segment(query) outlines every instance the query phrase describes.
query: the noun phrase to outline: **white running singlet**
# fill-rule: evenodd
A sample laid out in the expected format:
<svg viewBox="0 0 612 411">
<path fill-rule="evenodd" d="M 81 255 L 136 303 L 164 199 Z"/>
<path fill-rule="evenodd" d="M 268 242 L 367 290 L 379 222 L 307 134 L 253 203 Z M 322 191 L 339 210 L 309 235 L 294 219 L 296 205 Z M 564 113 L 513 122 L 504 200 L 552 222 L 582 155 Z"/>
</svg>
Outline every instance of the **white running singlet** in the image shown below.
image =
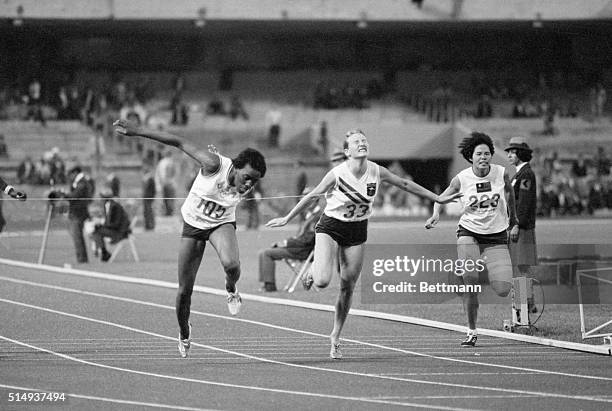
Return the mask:
<svg viewBox="0 0 612 411">
<path fill-rule="evenodd" d="M 504 173 L 505 169 L 502 165 L 491 164 L 489 173 L 483 177 L 476 176 L 471 167 L 463 170 L 457 175 L 463 195 L 460 199 L 463 211 L 459 221 L 459 225 L 477 234 L 492 234 L 502 232 L 508 228 L 509 222 L 504 186 Z"/>
<path fill-rule="evenodd" d="M 237 205 L 247 193 L 239 194 L 236 188 L 229 185 L 228 178 L 230 172 L 233 167 L 231 159 L 223 156 L 219 155 L 221 162 L 219 170 L 212 175 L 204 175 L 199 171 L 184 203 L 181 208 L 181 212 L 184 220 L 187 224 L 200 229 L 208 229 L 216 227 L 224 223 L 232 222 L 236 221 L 235 212 Z"/>
<path fill-rule="evenodd" d="M 380 182 L 379 166 L 375 162 L 367 161 L 367 169 L 363 176 L 358 179 L 353 175 L 348 166 L 346 161 L 331 170 L 335 176 L 336 182 L 335 186 L 325 194 L 327 202 L 324 212 L 327 216 L 346 222 L 361 221 L 366 220 L 371 216 L 373 207 L 373 200 L 377 193 Z"/>
</svg>

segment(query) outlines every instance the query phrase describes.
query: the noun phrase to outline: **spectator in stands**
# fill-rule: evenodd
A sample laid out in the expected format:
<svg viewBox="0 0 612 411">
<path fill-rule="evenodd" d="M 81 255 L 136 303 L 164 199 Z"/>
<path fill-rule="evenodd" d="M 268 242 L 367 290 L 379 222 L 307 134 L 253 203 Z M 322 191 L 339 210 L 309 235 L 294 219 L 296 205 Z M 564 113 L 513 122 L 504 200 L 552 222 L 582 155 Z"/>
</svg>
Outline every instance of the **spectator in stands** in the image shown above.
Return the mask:
<svg viewBox="0 0 612 411">
<path fill-rule="evenodd" d="M 303 193 L 306 187 L 308 182 L 308 177 L 305 170 L 303 161 L 298 160 L 294 162 L 294 168 L 297 175 L 295 185 L 295 189 L 294 193 L 296 197 L 296 204 L 299 200 L 299 198 Z"/>
<path fill-rule="evenodd" d="M 167 150 L 164 154 L 163 158 L 158 163 L 155 174 L 156 178 L 156 186 L 160 187 L 162 191 L 164 210 L 164 216 L 172 216 L 174 213 L 174 205 L 176 194 L 176 186 L 175 179 L 177 172 L 176 165 L 171 151 Z"/>
<path fill-rule="evenodd" d="M 572 163 L 572 167 L 571 171 L 573 176 L 577 178 L 584 177 L 587 175 L 587 167 L 588 165 L 585 158 L 583 153 L 579 153 L 577 159 L 575 159 Z"/>
<path fill-rule="evenodd" d="M 27 111 L 26 118 L 27 120 L 32 119 L 36 121 L 40 121 L 43 126 L 46 124 L 42 109 L 42 101 L 41 86 L 40 82 L 35 78 L 30 84 L 28 88 L 28 92 L 26 97 Z"/>
<path fill-rule="evenodd" d="M 589 97 L 591 105 L 591 114 L 596 118 L 600 118 L 603 114 L 604 107 L 607 100 L 607 93 L 605 89 L 602 84 L 598 83 L 593 87 L 591 88 Z"/>
<path fill-rule="evenodd" d="M 172 117 L 171 124 L 176 125 L 187 125 L 188 121 L 188 111 L 187 107 L 182 100 L 185 89 L 185 81 L 184 77 L 180 73 L 174 78 L 173 90 L 171 99 L 170 103 L 170 107 L 172 111 Z"/>
<path fill-rule="evenodd" d="M 269 248 L 259 251 L 259 281 L 264 283 L 260 291 L 271 292 L 277 291 L 275 276 L 275 261 L 286 259 L 305 260 L 314 248 L 315 240 L 315 226 L 321 215 L 323 210 L 316 198 L 304 213 L 306 217 L 304 222 L 296 236 L 275 243 Z M 306 195 L 310 190 L 306 188 L 302 194 Z"/>
<path fill-rule="evenodd" d="M 246 121 L 249 121 L 249 116 L 239 96 L 233 95 L 230 101 L 230 105 L 229 114 L 231 119 L 234 120 L 240 117 Z"/>
<path fill-rule="evenodd" d="M 558 133 L 558 131 L 555 126 L 555 120 L 558 114 L 558 110 L 552 102 L 548 100 L 544 100 L 541 105 L 541 110 L 543 122 L 543 135 L 554 135 Z"/>
<path fill-rule="evenodd" d="M 58 147 L 53 147 L 50 151 L 50 158 L 49 162 L 50 168 L 50 184 L 66 184 L 66 173 L 64 160 L 62 158 Z"/>
<path fill-rule="evenodd" d="M 82 106 L 78 86 L 73 86 L 69 88 L 68 97 L 67 120 L 81 120 L 81 110 Z"/>
<path fill-rule="evenodd" d="M 87 126 L 92 126 L 94 121 L 93 116 L 95 101 L 95 93 L 91 88 L 87 88 L 85 92 L 85 99 L 84 97 L 83 105 L 81 110 L 82 120 Z"/>
<path fill-rule="evenodd" d="M 319 138 L 318 142 L 321 148 L 321 154 L 325 157 L 327 157 L 328 153 L 329 142 L 328 135 L 328 131 L 327 122 L 323 120 L 323 121 L 320 122 L 319 134 Z"/>
<path fill-rule="evenodd" d="M 0 134 L 0 157 L 5 158 L 9 157 L 8 156 L 8 148 L 5 140 L 5 136 L 2 134 Z"/>
<path fill-rule="evenodd" d="M 268 131 L 268 145 L 273 148 L 278 147 L 281 131 L 281 124 L 282 114 L 279 108 L 274 104 L 267 113 L 265 120 Z"/>
<path fill-rule="evenodd" d="M 156 187 L 154 174 L 152 165 L 144 161 L 142 168 L 143 173 L 142 182 L 143 211 L 144 229 L 148 231 L 155 229 L 155 216 L 153 208 L 153 205 L 156 194 Z"/>
<path fill-rule="evenodd" d="M 23 161 L 19 165 L 17 171 L 17 177 L 19 184 L 35 184 L 37 179 L 35 175 L 35 166 L 30 156 L 26 156 Z"/>
<path fill-rule="evenodd" d="M 126 119 L 134 122 L 135 125 L 139 126 L 144 125 L 148 117 L 147 112 L 140 102 L 137 100 L 135 95 L 133 91 L 129 91 L 128 96 L 125 102 L 121 108 L 119 115 L 120 119 Z"/>
<path fill-rule="evenodd" d="M 35 165 L 36 169 L 36 173 L 38 184 L 47 185 L 51 184 L 51 160 L 52 156 L 51 152 L 44 152 L 43 155 Z"/>
<path fill-rule="evenodd" d="M 113 189 L 107 186 L 101 190 L 100 195 L 103 199 L 103 213 L 104 219 L 101 224 L 97 224 L 91 236 L 101 253 L 101 261 L 106 262 L 110 259 L 111 255 L 107 250 L 105 242 L 105 238 L 109 238 L 112 245 L 127 237 L 130 232 L 130 220 L 125 210 L 118 202 L 113 199 Z"/>
<path fill-rule="evenodd" d="M 227 114 L 223 101 L 216 96 L 214 96 L 208 104 L 207 108 L 206 109 L 206 114 L 209 115 L 219 115 L 223 116 Z"/>
<path fill-rule="evenodd" d="M 111 190 L 112 194 L 112 197 L 120 197 L 120 189 L 121 183 L 119 178 L 116 174 L 116 173 L 111 171 L 106 177 L 106 181 L 105 182 L 107 187 Z"/>
<path fill-rule="evenodd" d="M 57 114 L 57 120 L 66 120 L 70 118 L 69 113 L 69 107 L 68 94 L 65 86 L 61 86 L 58 91 L 57 98 L 56 106 Z"/>
<path fill-rule="evenodd" d="M 603 146 L 597 146 L 597 152 L 594 158 L 595 164 L 597 171 L 598 176 L 606 176 L 610 175 L 610 169 L 612 166 L 612 161 L 608 156 Z"/>
<path fill-rule="evenodd" d="M 477 105 L 476 116 L 478 118 L 488 118 L 492 117 L 493 112 L 492 105 L 490 101 L 490 97 L 486 94 L 482 94 L 479 101 Z"/>
<path fill-rule="evenodd" d="M 112 92 L 111 99 L 113 107 L 118 111 L 126 104 L 128 95 L 128 90 L 126 85 L 124 81 L 120 80 L 115 83 Z"/>
</svg>

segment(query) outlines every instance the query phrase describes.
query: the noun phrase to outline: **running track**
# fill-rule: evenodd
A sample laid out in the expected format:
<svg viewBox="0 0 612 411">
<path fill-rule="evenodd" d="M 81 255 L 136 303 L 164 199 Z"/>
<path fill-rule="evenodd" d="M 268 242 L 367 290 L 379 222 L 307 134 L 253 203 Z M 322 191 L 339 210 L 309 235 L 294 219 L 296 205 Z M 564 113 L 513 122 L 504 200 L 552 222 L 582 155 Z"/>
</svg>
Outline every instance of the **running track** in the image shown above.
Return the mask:
<svg viewBox="0 0 612 411">
<path fill-rule="evenodd" d="M 610 409 L 612 378 L 609 357 L 482 336 L 476 349 L 458 348 L 458 333 L 368 318 L 351 317 L 345 336 L 343 361 L 328 360 L 331 313 L 265 303 L 246 298 L 239 317 L 229 317 L 222 295 L 195 293 L 192 314 L 194 342 L 190 359 L 181 359 L 177 354 L 172 289 L 57 273 L 29 268 L 0 267 L 0 304 L 2 315 L 0 338 L 0 409 L 42 409 L 40 405 L 8 402 L 8 394 L 30 390 L 64 392 L 67 400 L 51 409 L 302 409 L 392 409 L 421 408 L 454 410 L 463 409 Z"/>
</svg>

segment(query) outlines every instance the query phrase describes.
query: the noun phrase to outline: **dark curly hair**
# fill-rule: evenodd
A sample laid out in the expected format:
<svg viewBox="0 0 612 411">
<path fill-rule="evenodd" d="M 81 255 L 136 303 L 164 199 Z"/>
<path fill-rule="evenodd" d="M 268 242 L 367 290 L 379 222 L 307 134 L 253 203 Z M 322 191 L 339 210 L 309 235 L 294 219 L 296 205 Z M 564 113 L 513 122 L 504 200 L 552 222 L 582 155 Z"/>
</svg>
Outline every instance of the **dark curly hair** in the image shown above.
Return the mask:
<svg viewBox="0 0 612 411">
<path fill-rule="evenodd" d="M 243 169 L 248 163 L 255 170 L 259 172 L 262 179 L 266 172 L 266 164 L 264 156 L 260 152 L 256 150 L 251 148 L 247 148 L 238 154 L 238 156 L 232 160 L 233 165 L 238 169 Z"/>
<path fill-rule="evenodd" d="M 486 134 L 479 132 L 472 132 L 469 137 L 464 138 L 459 145 L 460 153 L 469 163 L 472 163 L 472 158 L 474 151 L 475 147 L 482 144 L 487 144 L 492 156 L 494 153 L 494 146 L 491 138 Z"/>
</svg>

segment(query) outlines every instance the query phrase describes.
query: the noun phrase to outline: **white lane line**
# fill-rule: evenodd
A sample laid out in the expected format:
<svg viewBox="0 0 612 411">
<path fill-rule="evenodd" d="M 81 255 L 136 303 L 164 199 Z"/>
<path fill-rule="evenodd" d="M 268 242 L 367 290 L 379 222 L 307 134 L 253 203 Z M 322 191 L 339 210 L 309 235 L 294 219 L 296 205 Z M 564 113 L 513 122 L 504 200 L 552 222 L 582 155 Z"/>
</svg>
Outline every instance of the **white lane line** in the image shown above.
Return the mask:
<svg viewBox="0 0 612 411">
<path fill-rule="evenodd" d="M 88 400 L 106 402 L 118 404 L 145 406 L 154 408 L 158 408 L 193 411 L 210 411 L 213 409 L 208 409 L 188 407 L 156 403 L 141 402 L 111 398 L 85 395 L 72 393 L 63 393 L 68 397 L 83 399 Z M 27 387 L 15 386 L 3 384 L 0 384 L 0 388 L 4 388 L 10 390 L 35 392 L 58 393 L 58 391 Z M 53 402 L 40 402 L 48 406 L 59 405 L 63 403 L 62 401 L 57 401 Z"/>
<path fill-rule="evenodd" d="M 387 396 L 375 397 L 379 398 L 399 400 L 404 399 L 420 400 L 429 399 L 427 400 L 436 399 L 481 399 L 485 400 L 490 399 L 505 399 L 528 398 L 537 398 L 537 396 L 526 396 L 504 395 L 428 395 L 424 396 Z"/>
<path fill-rule="evenodd" d="M 67 360 L 87 365 L 116 371 L 176 381 L 187 382 L 230 388 L 244 389 L 285 394 L 321 398 L 362 402 L 423 408 L 423 404 L 400 402 L 395 401 L 342 396 L 316 393 L 286 390 L 254 386 L 225 383 L 215 381 L 205 380 L 161 374 L 147 372 L 88 361 L 35 346 L 0 335 L 0 339 L 7 341 L 39 351 L 54 355 Z M 445 410 L 469 411 L 465 409 L 452 407 L 432 406 L 428 405 L 427 408 Z M 43 309 L 60 314 L 62 313 L 54 310 Z M 31 309 L 36 306 L 30 306 Z M 86 319 L 85 316 L 80 319 Z M 166 338 L 172 337 L 160 336 Z"/>
<path fill-rule="evenodd" d="M 342 341 L 365 346 L 416 356 L 452 362 L 456 362 L 473 365 L 513 370 L 568 377 L 608 381 L 612 381 L 612 377 L 607 377 L 569 373 L 498 364 L 433 355 L 425 353 L 392 347 L 368 342 L 345 338 L 342 338 Z M 0 276 L 0 280 L 62 291 L 120 301 L 159 308 L 168 309 L 174 311 L 175 307 L 151 302 L 86 291 L 41 283 L 24 280 L 20 280 L 8 277 Z M 280 330 L 329 339 L 328 335 L 271 324 L 258 321 L 219 315 L 192 310 L 191 314 L 206 316 L 213 318 L 246 323 Z"/>
<path fill-rule="evenodd" d="M 263 362 L 297 368 L 307 369 L 311 370 L 374 378 L 441 386 L 453 387 L 518 394 L 535 395 L 554 398 L 564 398 L 576 400 L 603 401 L 589 396 L 570 395 L 562 394 L 532 391 L 481 386 L 412 379 L 374 374 L 355 372 L 304 365 L 284 362 L 237 352 L 216 347 L 192 342 L 193 346 L 205 348 L 216 351 L 256 360 Z M 123 325 L 81 316 L 38 306 L 0 298 L 0 301 L 58 314 L 106 325 L 112 326 L 131 331 L 174 341 L 175 338 Z M 173 310 L 174 307 L 153 303 L 102 294 L 76 290 L 76 293 L 89 295 L 104 296 L 109 299 L 118 300 Z M 51 286 L 44 284 L 37 284 L 48 288 L 64 290 L 64 287 Z M 235 319 L 235 317 L 228 317 L 213 315 L 212 316 L 227 319 Z M 604 377 L 587 376 L 590 378 L 603 379 L 608 379 Z M 275 328 L 285 329 L 284 327 L 272 326 Z M 316 335 L 315 333 L 302 331 L 306 333 Z M 605 402 L 612 402 L 612 400 L 602 400 Z M 192 314 L 200 313 L 192 310 Z M 330 337 L 319 334 L 322 337 L 328 338 Z M 249 319 L 244 321 L 251 322 Z"/>
<path fill-rule="evenodd" d="M 411 376 L 409 375 L 428 376 L 452 376 L 459 375 L 457 376 L 475 375 L 479 376 L 488 375 L 534 375 L 538 373 L 526 372 L 421 372 L 419 373 L 382 373 L 379 375 L 400 376 L 404 375 Z"/>
</svg>

